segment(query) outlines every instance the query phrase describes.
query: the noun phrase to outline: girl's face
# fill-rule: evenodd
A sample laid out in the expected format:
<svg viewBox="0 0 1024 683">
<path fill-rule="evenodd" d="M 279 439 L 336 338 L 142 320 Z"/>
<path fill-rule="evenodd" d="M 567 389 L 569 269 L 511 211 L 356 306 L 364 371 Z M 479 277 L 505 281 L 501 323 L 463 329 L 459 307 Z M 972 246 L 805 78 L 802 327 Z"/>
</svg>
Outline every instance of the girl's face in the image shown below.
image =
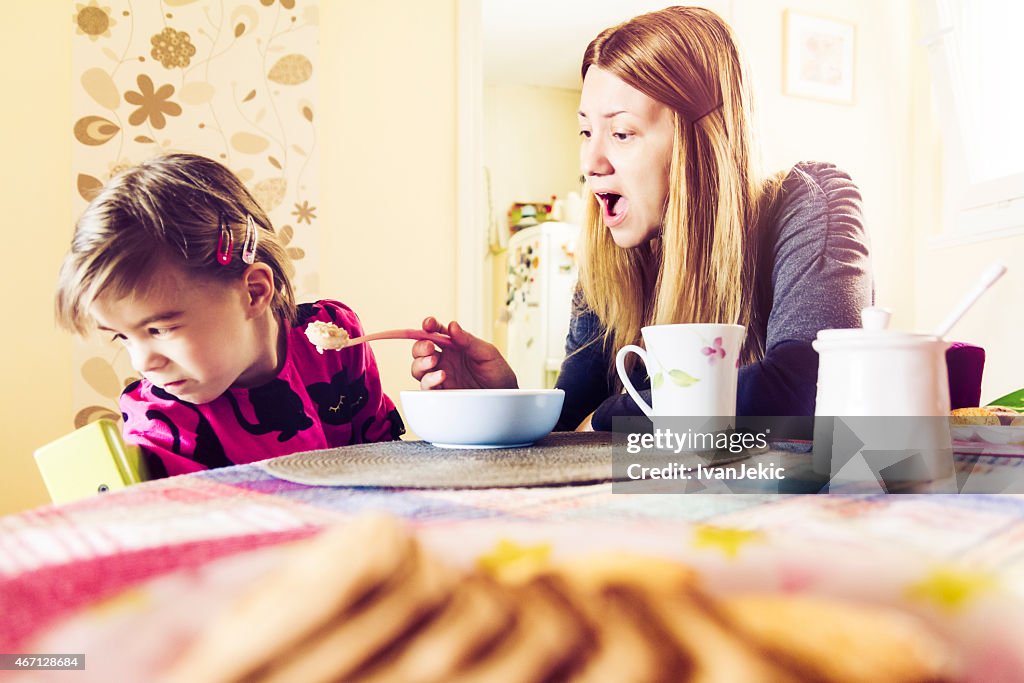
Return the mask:
<svg viewBox="0 0 1024 683">
<path fill-rule="evenodd" d="M 581 169 L 602 210 L 605 223 L 618 247 L 634 248 L 659 235 L 665 211 L 674 127 L 672 110 L 627 84 L 616 76 L 592 65 L 585 74 L 578 115 L 582 140 L 580 153 Z"/>
<path fill-rule="evenodd" d="M 90 310 L 101 331 L 120 341 L 128 351 L 132 366 L 148 380 L 176 397 L 194 404 L 207 403 L 217 398 L 233 385 L 252 386 L 271 379 L 276 367 L 275 343 L 267 344 L 260 337 L 255 319 L 261 313 L 252 307 L 250 290 L 243 279 L 229 282 L 199 278 L 174 265 L 164 264 L 157 268 L 151 293 L 145 297 L 133 296 L 115 300 L 101 295 Z"/>
</svg>

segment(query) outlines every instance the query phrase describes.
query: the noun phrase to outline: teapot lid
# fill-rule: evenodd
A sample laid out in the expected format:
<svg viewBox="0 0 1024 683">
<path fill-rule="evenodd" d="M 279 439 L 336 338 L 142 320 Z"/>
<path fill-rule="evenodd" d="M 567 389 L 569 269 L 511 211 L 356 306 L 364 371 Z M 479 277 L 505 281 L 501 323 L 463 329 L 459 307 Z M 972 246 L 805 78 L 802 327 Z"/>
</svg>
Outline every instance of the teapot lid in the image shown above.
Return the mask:
<svg viewBox="0 0 1024 683">
<path fill-rule="evenodd" d="M 870 306 L 862 309 L 861 313 L 862 329 L 867 330 L 877 331 L 887 329 L 891 316 L 891 310 L 881 307 Z"/>
<path fill-rule="evenodd" d="M 814 343 L 815 349 L 855 346 L 903 346 L 924 344 L 943 341 L 934 335 L 910 333 L 887 329 L 892 314 L 888 308 L 869 306 L 861 310 L 862 328 L 857 328 L 820 330 Z"/>
</svg>

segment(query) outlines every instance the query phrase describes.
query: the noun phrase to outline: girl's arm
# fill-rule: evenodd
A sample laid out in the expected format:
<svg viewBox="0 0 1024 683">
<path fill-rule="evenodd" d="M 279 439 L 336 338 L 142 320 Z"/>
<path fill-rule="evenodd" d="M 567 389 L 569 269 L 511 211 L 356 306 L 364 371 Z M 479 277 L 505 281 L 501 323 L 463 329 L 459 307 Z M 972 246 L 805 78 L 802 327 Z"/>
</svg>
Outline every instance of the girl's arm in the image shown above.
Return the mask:
<svg viewBox="0 0 1024 683">
<path fill-rule="evenodd" d="M 393 402 L 384 392 L 381 384 L 379 372 L 375 358 L 369 344 L 364 344 L 352 349 L 362 366 L 362 378 L 366 385 L 367 403 L 353 418 L 352 443 L 376 442 L 398 440 L 406 432 L 404 424 Z"/>
<path fill-rule="evenodd" d="M 333 378 L 341 367 L 348 384 L 345 389 L 345 397 L 351 405 L 358 406 L 350 417 L 351 429 L 347 444 L 334 441 L 328 436 L 328 446 L 396 440 L 405 432 L 404 424 L 392 400 L 384 393 L 377 363 L 370 344 L 358 344 L 313 357 L 316 364 L 328 364 L 331 368 L 321 371 Z M 332 300 L 320 300 L 314 307 L 320 310 L 314 316 L 323 322 L 330 322 L 344 330 L 350 338 L 356 338 L 364 334 L 363 326 L 356 313 L 345 304 Z"/>
<path fill-rule="evenodd" d="M 160 389 L 139 381 L 127 386 L 120 398 L 120 406 L 123 418 L 122 434 L 126 443 L 139 446 L 145 454 L 150 478 L 158 478 L 232 465 L 218 440 L 203 436 L 212 433 L 199 411 L 182 403 L 155 395 Z"/>
</svg>

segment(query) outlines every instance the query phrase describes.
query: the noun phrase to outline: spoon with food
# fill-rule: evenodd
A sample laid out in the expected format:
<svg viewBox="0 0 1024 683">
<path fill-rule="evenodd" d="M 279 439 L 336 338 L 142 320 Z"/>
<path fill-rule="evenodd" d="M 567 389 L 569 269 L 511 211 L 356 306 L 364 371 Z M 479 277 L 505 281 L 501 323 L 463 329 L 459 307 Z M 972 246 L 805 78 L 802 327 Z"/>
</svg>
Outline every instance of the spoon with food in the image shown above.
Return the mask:
<svg viewBox="0 0 1024 683">
<path fill-rule="evenodd" d="M 451 346 L 452 342 L 449 336 L 437 333 L 429 333 L 422 330 L 412 329 L 401 329 L 389 330 L 351 338 L 346 330 L 328 322 L 318 321 L 312 321 L 306 328 L 305 333 L 310 342 L 316 347 L 319 353 L 323 354 L 324 350 L 338 350 L 371 341 L 386 339 L 394 339 L 429 340 L 442 347 Z"/>
</svg>

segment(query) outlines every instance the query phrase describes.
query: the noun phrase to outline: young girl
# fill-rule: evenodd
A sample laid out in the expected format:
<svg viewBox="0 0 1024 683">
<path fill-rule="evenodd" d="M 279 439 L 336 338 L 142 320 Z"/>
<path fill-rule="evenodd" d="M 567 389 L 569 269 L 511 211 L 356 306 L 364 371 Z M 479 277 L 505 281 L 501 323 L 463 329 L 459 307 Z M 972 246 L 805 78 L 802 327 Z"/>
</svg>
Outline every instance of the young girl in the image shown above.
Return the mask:
<svg viewBox="0 0 1024 683">
<path fill-rule="evenodd" d="M 614 365 L 615 351 L 627 344 L 640 344 L 642 326 L 671 323 L 739 323 L 748 329 L 739 376 L 737 415 L 797 416 L 814 414 L 818 356 L 810 344 L 820 329 L 859 327 L 859 311 L 872 301 L 871 270 L 859 192 L 848 175 L 831 164 L 803 162 L 766 179 L 756 172 L 748 86 L 732 31 L 717 14 L 702 8 L 670 7 L 604 30 L 590 43 L 583 57 L 579 117 L 581 167 L 590 191 L 588 218 L 583 227 L 579 286 L 558 385 L 566 394 L 558 429 L 611 429 L 613 416 L 641 414 L 630 396 L 620 393 Z M 444 327 L 430 317 L 422 325 L 427 332 L 448 331 L 456 346 L 440 351 L 427 341 L 414 344 L 412 372 L 423 388 L 515 387 L 517 378 L 495 348 L 454 324 Z M 648 386 L 642 365 L 636 364 L 631 378 L 635 386 Z"/>
<path fill-rule="evenodd" d="M 149 160 L 115 177 L 90 204 L 77 223 L 71 247 L 60 272 L 55 313 L 60 325 L 82 335 L 93 326 L 123 344 L 142 379 L 127 386 L 120 399 L 125 441 L 142 446 L 157 477 L 264 459 L 300 451 L 398 438 L 405 430 L 392 401 L 382 392 L 376 363 L 368 346 L 360 345 L 320 354 L 303 333 L 311 321 L 331 322 L 355 337 L 363 333 L 357 316 L 342 303 L 327 300 L 296 306 L 289 276 L 292 266 L 267 217 L 240 180 L 220 163 L 196 155 L 172 154 Z"/>
</svg>

